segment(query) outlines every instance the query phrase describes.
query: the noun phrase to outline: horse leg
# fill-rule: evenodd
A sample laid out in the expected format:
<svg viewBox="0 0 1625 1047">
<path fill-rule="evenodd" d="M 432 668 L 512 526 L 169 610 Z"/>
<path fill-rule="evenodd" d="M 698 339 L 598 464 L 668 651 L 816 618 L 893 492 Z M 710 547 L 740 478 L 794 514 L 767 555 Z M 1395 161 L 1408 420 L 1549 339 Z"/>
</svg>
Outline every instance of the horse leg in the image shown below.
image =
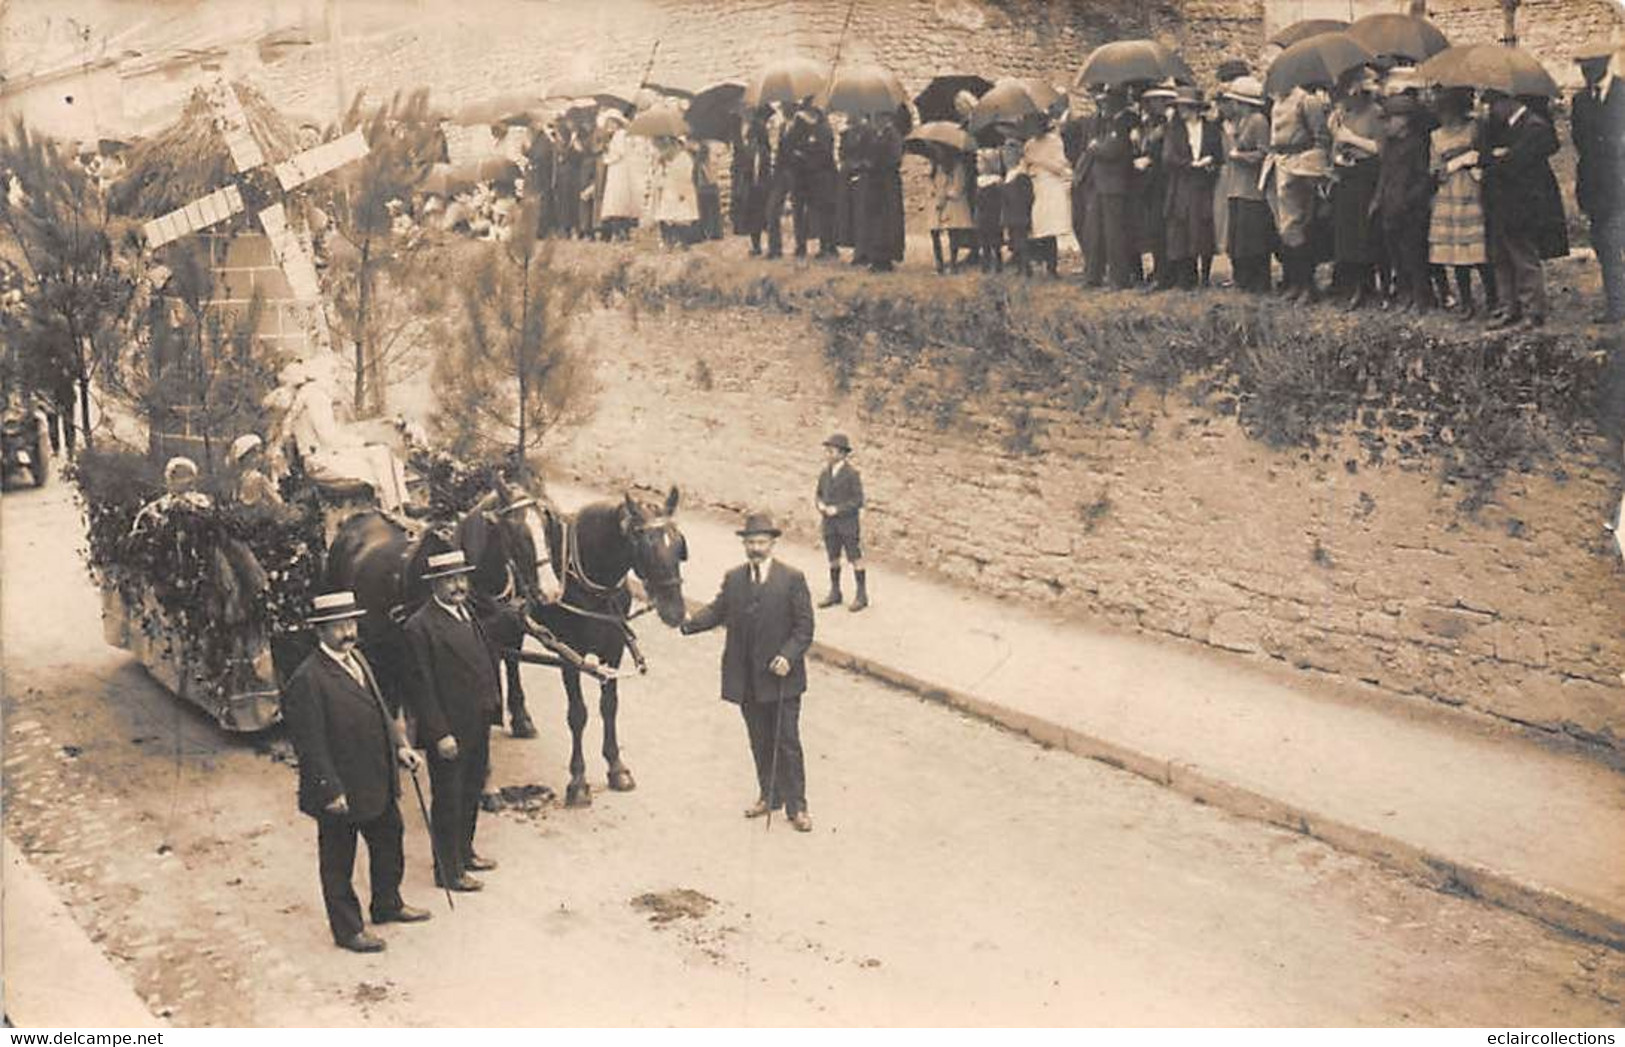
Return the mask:
<svg viewBox="0 0 1625 1047">
<path fill-rule="evenodd" d="M 526 701 L 520 677 L 520 663 L 517 657 L 509 656 L 504 658 L 507 689 L 507 704 L 511 736 L 518 739 L 529 739 L 537 737 L 537 731 L 526 707 Z"/>
<path fill-rule="evenodd" d="M 572 751 L 569 768 L 570 776 L 566 791 L 566 807 L 589 806 L 592 801 L 590 787 L 585 778 L 585 763 L 582 751 L 582 738 L 587 720 L 588 714 L 581 687 L 581 677 L 579 671 L 567 668 L 563 673 L 564 683 L 568 698 L 568 711 L 567 718 L 572 736 Z"/>
<path fill-rule="evenodd" d="M 631 771 L 621 762 L 617 733 L 618 688 L 616 679 L 602 682 L 600 694 L 600 709 L 603 734 L 603 755 L 608 765 L 608 786 L 613 791 L 631 791 L 637 787 Z"/>
</svg>

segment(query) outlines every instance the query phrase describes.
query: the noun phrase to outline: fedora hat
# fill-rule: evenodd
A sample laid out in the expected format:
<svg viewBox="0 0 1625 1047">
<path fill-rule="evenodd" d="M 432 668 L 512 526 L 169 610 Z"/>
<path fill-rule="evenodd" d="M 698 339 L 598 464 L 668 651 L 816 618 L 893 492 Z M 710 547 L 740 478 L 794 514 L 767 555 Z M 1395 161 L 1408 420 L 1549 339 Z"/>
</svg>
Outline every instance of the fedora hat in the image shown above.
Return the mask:
<svg viewBox="0 0 1625 1047">
<path fill-rule="evenodd" d="M 844 433 L 837 432 L 833 434 L 824 441 L 823 446 L 832 447 L 845 453 L 851 453 L 852 447 L 850 440 Z"/>
<path fill-rule="evenodd" d="M 366 611 L 358 606 L 353 591 L 337 591 L 314 596 L 312 613 L 306 617 L 306 623 L 311 625 L 365 616 Z"/>
<path fill-rule="evenodd" d="M 776 538 L 783 533 L 776 527 L 771 515 L 765 512 L 753 512 L 747 515 L 743 526 L 735 533 L 742 537 L 759 534 L 765 534 Z"/>
<path fill-rule="evenodd" d="M 428 558 L 425 572 L 422 576 L 423 580 L 429 580 L 473 572 L 475 568 L 467 563 L 463 550 L 456 549 L 446 552 L 433 554 Z"/>
<path fill-rule="evenodd" d="M 1173 100 L 1179 95 L 1176 86 L 1172 80 L 1168 80 L 1159 83 L 1143 91 L 1140 96 L 1141 99 L 1162 99 Z"/>
</svg>

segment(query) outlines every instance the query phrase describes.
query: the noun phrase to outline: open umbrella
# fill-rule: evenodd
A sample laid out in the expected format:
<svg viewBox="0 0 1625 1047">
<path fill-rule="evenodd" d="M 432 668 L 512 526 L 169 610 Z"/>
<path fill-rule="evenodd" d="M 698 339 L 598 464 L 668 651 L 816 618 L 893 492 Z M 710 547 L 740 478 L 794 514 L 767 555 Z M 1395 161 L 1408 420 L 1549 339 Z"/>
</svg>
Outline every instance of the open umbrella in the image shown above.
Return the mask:
<svg viewBox="0 0 1625 1047">
<path fill-rule="evenodd" d="M 665 137 L 680 137 L 689 134 L 689 127 L 680 111 L 670 105 L 661 105 L 647 110 L 637 115 L 626 129 L 629 135 L 652 138 Z"/>
<path fill-rule="evenodd" d="M 903 145 L 904 151 L 935 158 L 945 152 L 970 152 L 975 150 L 975 141 L 958 123 L 950 121 L 925 122 L 905 137 Z"/>
<path fill-rule="evenodd" d="M 967 91 L 978 99 L 993 87 L 993 82 L 982 77 L 968 74 L 956 74 L 934 77 L 924 90 L 914 97 L 914 103 L 922 123 L 937 121 L 953 121 L 961 119 L 954 106 L 954 100 L 960 91 Z"/>
<path fill-rule="evenodd" d="M 747 84 L 744 100 L 746 105 L 753 107 L 777 102 L 783 104 L 799 103 L 805 98 L 821 94 L 827 85 L 825 65 L 807 58 L 790 58 L 764 66 Z"/>
<path fill-rule="evenodd" d="M 971 115 L 970 130 L 976 132 L 991 128 L 998 123 L 1017 123 L 1026 117 L 1038 114 L 1043 110 L 1036 102 L 1026 81 L 1015 78 L 1000 79 L 987 93 L 981 97 Z"/>
<path fill-rule="evenodd" d="M 542 98 L 526 93 L 511 93 L 468 103 L 458 108 L 450 117 L 453 123 L 465 126 L 501 123 L 528 122 L 532 111 L 541 107 Z"/>
<path fill-rule="evenodd" d="M 1067 99 L 1066 93 L 1047 81 L 1039 78 L 1024 78 L 1029 95 L 1040 110 L 1052 116 L 1057 116 L 1065 107 Z"/>
<path fill-rule="evenodd" d="M 724 81 L 704 88 L 696 93 L 687 110 L 686 117 L 692 135 L 697 138 L 721 141 L 730 141 L 739 128 L 739 116 L 742 111 L 746 85 L 738 81 Z"/>
<path fill-rule="evenodd" d="M 1355 21 L 1347 30 L 1348 35 L 1374 55 L 1387 54 L 1419 62 L 1448 48 L 1450 44 L 1445 35 L 1428 20 L 1409 15 L 1396 13 L 1380 13 L 1363 17 Z"/>
<path fill-rule="evenodd" d="M 1096 48 L 1085 61 L 1076 78 L 1077 84 L 1114 86 L 1137 81 L 1161 81 L 1171 78 L 1181 83 L 1191 84 L 1195 82 L 1190 68 L 1180 56 L 1152 40 L 1135 39 L 1109 42 Z"/>
<path fill-rule="evenodd" d="M 1493 89 L 1509 95 L 1536 95 L 1554 97 L 1559 95 L 1558 85 L 1539 60 L 1527 52 L 1497 44 L 1475 44 L 1448 48 L 1424 62 L 1417 71 L 1425 79 L 1440 86 Z"/>
<path fill-rule="evenodd" d="M 1319 84 L 1331 87 L 1344 72 L 1371 61 L 1375 56 L 1345 32 L 1333 31 L 1312 36 L 1290 46 L 1272 62 L 1266 75 L 1265 88 L 1272 95 L 1284 94 L 1293 87 Z"/>
<path fill-rule="evenodd" d="M 893 113 L 907 102 L 907 94 L 898 78 L 886 69 L 875 65 L 856 65 L 842 68 L 819 101 L 820 106 L 830 112 L 841 112 L 853 117 L 870 116 Z"/>
<path fill-rule="evenodd" d="M 1350 22 L 1334 19 L 1306 19 L 1291 24 L 1274 34 L 1267 42 L 1283 49 L 1311 36 L 1326 32 L 1348 30 Z"/>
</svg>

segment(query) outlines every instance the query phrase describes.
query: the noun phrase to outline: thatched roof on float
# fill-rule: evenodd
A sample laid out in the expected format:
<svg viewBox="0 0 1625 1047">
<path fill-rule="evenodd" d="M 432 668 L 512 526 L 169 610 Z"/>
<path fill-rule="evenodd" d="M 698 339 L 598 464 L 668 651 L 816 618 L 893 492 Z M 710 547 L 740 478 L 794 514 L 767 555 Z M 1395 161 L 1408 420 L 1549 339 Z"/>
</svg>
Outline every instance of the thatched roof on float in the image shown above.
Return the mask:
<svg viewBox="0 0 1625 1047">
<path fill-rule="evenodd" d="M 215 125 L 215 116 L 203 87 L 193 91 L 176 123 L 130 149 L 126 155 L 127 171 L 111 189 L 110 202 L 113 211 L 133 218 L 152 218 L 181 207 L 227 184 L 238 174 L 224 138 Z M 240 101 L 252 133 L 270 165 L 278 163 L 299 151 L 296 131 L 283 119 L 258 90 L 246 83 L 236 81 L 231 85 Z"/>
</svg>

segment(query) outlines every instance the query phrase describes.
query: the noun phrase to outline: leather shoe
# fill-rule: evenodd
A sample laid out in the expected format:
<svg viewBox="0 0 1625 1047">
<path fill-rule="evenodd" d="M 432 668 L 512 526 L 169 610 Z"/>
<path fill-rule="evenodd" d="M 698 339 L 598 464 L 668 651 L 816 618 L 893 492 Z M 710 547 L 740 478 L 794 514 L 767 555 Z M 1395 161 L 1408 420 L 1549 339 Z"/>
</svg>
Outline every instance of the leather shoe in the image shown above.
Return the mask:
<svg viewBox="0 0 1625 1047">
<path fill-rule="evenodd" d="M 457 892 L 470 893 L 483 890 L 483 883 L 463 872 L 448 884 L 443 881 L 441 877 L 436 876 L 435 881 L 436 888 L 448 888 Z"/>
<path fill-rule="evenodd" d="M 464 866 L 470 871 L 477 872 L 484 872 L 494 870 L 498 867 L 497 861 L 476 854 L 470 856 Z"/>
<path fill-rule="evenodd" d="M 800 811 L 789 818 L 790 824 L 799 832 L 811 832 L 813 827 L 810 815 L 805 811 Z"/>
<path fill-rule="evenodd" d="M 860 593 L 849 607 L 849 612 L 861 612 L 870 606 L 869 600 L 866 594 Z"/>
<path fill-rule="evenodd" d="M 1523 320 L 1521 316 L 1514 314 L 1504 314 L 1488 323 L 1485 329 L 1489 331 L 1504 330 L 1518 325 Z"/>
<path fill-rule="evenodd" d="M 831 590 L 824 599 L 819 602 L 817 606 L 822 609 L 840 605 L 844 600 L 842 593 L 838 590 Z"/>
<path fill-rule="evenodd" d="M 748 819 L 758 818 L 767 815 L 769 811 L 769 807 L 765 799 L 758 799 L 755 803 L 744 811 L 744 817 Z"/>
<path fill-rule="evenodd" d="M 375 924 L 381 924 L 394 922 L 403 923 L 414 923 L 427 921 L 431 919 L 432 915 L 429 911 L 413 907 L 404 903 L 398 908 L 389 912 L 374 913 L 372 919 Z"/>
<path fill-rule="evenodd" d="M 386 947 L 386 942 L 363 931 L 348 939 L 335 943 L 340 947 L 349 951 L 360 953 L 375 953 L 384 951 Z"/>
</svg>

